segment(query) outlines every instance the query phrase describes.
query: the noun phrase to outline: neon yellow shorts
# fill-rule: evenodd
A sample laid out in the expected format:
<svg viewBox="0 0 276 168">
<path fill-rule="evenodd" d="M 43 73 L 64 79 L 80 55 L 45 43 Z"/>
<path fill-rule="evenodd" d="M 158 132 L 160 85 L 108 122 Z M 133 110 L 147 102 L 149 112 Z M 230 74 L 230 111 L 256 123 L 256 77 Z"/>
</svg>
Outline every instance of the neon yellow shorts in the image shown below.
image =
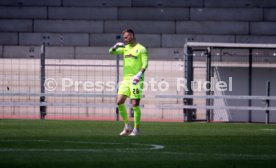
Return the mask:
<svg viewBox="0 0 276 168">
<path fill-rule="evenodd" d="M 127 79 L 129 80 L 124 80 L 120 83 L 119 87 L 118 94 L 123 95 L 125 95 L 131 99 L 140 99 L 142 98 L 143 84 L 144 81 L 141 79 L 138 84 L 135 85 L 133 84 L 131 79 Z"/>
</svg>

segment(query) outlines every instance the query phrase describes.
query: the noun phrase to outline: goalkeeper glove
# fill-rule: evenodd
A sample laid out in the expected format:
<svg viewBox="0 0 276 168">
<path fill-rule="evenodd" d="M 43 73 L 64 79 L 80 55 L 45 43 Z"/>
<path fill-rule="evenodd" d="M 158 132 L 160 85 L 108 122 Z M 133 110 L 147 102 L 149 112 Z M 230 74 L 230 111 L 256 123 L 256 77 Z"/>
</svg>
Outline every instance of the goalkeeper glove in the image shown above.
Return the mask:
<svg viewBox="0 0 276 168">
<path fill-rule="evenodd" d="M 143 73 L 141 72 L 143 71 L 139 71 L 134 77 L 132 80 L 132 82 L 134 85 L 138 84 L 140 80 Z"/>
<path fill-rule="evenodd" d="M 111 48 L 114 50 L 115 50 L 120 47 L 124 47 L 126 45 L 122 42 L 118 42 Z"/>
</svg>

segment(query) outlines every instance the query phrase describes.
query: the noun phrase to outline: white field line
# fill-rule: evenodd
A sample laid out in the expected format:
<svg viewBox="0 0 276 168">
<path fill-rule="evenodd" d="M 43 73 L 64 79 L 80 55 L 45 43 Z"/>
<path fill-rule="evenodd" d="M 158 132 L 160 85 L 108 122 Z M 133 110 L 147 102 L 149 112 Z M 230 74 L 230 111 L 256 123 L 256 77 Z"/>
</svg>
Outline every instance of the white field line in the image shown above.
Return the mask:
<svg viewBox="0 0 276 168">
<path fill-rule="evenodd" d="M 137 153 L 138 152 L 154 154 L 178 155 L 187 156 L 196 156 L 205 157 L 210 156 L 228 158 L 234 157 L 235 159 L 236 157 L 243 158 L 254 158 L 263 159 L 276 158 L 276 155 L 272 154 L 271 155 L 267 154 L 257 154 L 235 153 L 199 153 L 185 152 L 163 151 L 157 151 L 165 148 L 165 146 L 156 144 L 131 143 L 127 143 L 129 145 L 140 146 L 147 146 L 144 148 L 113 148 L 95 149 L 91 148 L 85 149 L 72 148 L 56 149 L 45 149 L 47 148 L 41 149 L 35 148 L 31 149 L 15 148 L 0 148 L 0 152 L 122 152 L 120 153 L 129 152 L 133 152 Z M 102 142 L 82 141 L 62 141 L 40 140 L 0 140 L 0 142 L 37 142 L 58 143 L 63 143 L 82 144 L 86 144 L 117 145 L 127 145 L 124 143 Z"/>
<path fill-rule="evenodd" d="M 48 152 L 52 151 L 57 152 L 57 151 L 74 152 L 88 152 L 103 151 L 112 150 L 129 151 L 134 150 L 132 151 L 143 150 L 159 150 L 165 148 L 165 146 L 156 144 L 149 144 L 135 143 L 131 143 L 127 144 L 123 143 L 103 142 L 82 141 L 60 141 L 42 140 L 0 140 L 0 142 L 34 142 L 61 143 L 81 144 L 88 144 L 107 145 L 113 145 L 111 146 L 118 145 L 126 145 L 141 146 L 145 148 L 117 148 L 97 149 L 90 148 L 86 149 L 66 149 L 68 148 L 62 149 L 37 149 L 35 148 L 31 149 L 11 148 L 0 148 L 0 152 L 2 152 L 7 151 L 5 152 L 11 151 L 9 152 L 22 151 L 37 152 L 39 151 L 44 152 Z"/>
<path fill-rule="evenodd" d="M 112 149 L 28 149 L 10 148 L 0 148 L 0 152 L 100 152 L 112 152 L 119 153 L 117 152 L 124 153 L 139 153 L 158 154 L 172 155 L 183 156 L 194 156 L 203 157 L 204 160 L 204 157 L 217 157 L 218 160 L 220 158 L 218 157 L 225 158 L 250 158 L 267 159 L 276 158 L 276 155 L 272 155 L 264 154 L 263 155 L 259 154 L 252 154 L 234 153 L 236 154 L 230 153 L 229 154 L 223 153 L 201 153 L 181 152 L 175 152 L 167 151 L 169 152 L 155 151 L 149 151 L 149 149 L 145 150 L 137 150 L 137 148 L 126 148 L 118 149 L 120 148 Z"/>
</svg>

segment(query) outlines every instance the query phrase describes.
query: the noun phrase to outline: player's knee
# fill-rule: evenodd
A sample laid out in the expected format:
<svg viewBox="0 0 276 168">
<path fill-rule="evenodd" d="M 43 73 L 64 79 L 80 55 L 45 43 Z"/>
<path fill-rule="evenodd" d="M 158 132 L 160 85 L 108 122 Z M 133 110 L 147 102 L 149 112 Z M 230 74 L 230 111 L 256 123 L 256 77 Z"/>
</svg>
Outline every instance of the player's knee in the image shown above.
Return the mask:
<svg viewBox="0 0 276 168">
<path fill-rule="evenodd" d="M 135 107 L 139 106 L 139 102 L 132 102 L 132 106 Z"/>
<path fill-rule="evenodd" d="M 117 105 L 119 105 L 124 104 L 119 101 L 117 101 Z"/>
<path fill-rule="evenodd" d="M 139 106 L 140 102 L 140 100 L 138 99 L 132 99 L 131 102 L 132 106 L 135 107 Z"/>
<path fill-rule="evenodd" d="M 124 104 L 124 101 L 122 100 L 117 100 L 116 104 L 117 102 L 117 106 L 118 105 Z"/>
</svg>

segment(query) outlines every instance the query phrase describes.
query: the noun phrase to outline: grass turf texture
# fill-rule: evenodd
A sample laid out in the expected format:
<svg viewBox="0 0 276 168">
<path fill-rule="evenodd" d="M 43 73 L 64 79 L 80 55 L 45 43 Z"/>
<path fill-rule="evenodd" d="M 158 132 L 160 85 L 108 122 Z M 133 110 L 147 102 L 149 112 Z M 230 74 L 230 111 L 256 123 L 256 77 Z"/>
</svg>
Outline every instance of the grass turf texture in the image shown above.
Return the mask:
<svg viewBox="0 0 276 168">
<path fill-rule="evenodd" d="M 0 167 L 37 167 L 64 167 L 68 168 L 85 167 L 105 167 L 114 168 L 129 167 L 133 168 L 138 167 L 156 167 L 160 168 L 165 167 L 221 167 L 225 168 L 232 167 L 276 167 L 276 125 L 250 124 L 203 123 L 153 123 L 147 122 L 141 124 L 141 135 L 137 137 L 122 137 L 118 136 L 123 126 L 123 122 L 97 121 L 51 121 L 47 120 L 43 121 L 37 120 L 0 120 Z M 165 147 L 162 149 L 153 149 L 149 144 L 157 144 Z"/>
</svg>

